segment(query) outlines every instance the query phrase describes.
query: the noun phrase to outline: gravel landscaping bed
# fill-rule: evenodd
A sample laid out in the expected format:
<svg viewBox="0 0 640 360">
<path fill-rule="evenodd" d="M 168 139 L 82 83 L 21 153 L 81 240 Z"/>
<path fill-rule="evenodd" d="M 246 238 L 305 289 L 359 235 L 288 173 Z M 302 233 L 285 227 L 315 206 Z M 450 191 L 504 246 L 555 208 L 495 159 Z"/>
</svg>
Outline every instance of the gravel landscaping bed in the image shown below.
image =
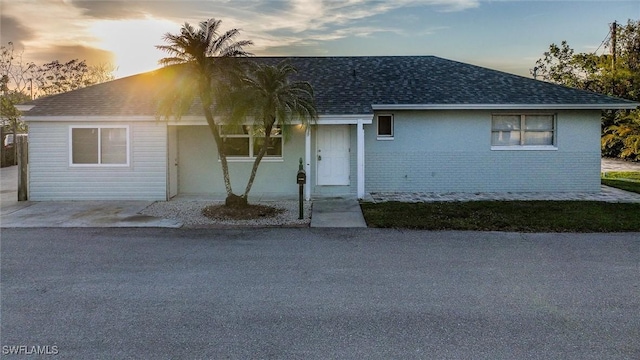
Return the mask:
<svg viewBox="0 0 640 360">
<path fill-rule="evenodd" d="M 283 210 L 283 212 L 274 217 L 245 220 L 214 220 L 202 215 L 202 209 L 210 205 L 223 204 L 223 201 L 200 200 L 176 200 L 165 202 L 156 202 L 151 205 L 142 211 L 141 214 L 162 218 L 180 220 L 186 227 L 229 226 L 309 226 L 311 217 L 311 207 L 312 203 L 309 201 L 304 201 L 304 219 L 298 219 L 299 211 L 299 205 L 298 201 L 266 201 L 251 203 L 275 207 Z"/>
</svg>

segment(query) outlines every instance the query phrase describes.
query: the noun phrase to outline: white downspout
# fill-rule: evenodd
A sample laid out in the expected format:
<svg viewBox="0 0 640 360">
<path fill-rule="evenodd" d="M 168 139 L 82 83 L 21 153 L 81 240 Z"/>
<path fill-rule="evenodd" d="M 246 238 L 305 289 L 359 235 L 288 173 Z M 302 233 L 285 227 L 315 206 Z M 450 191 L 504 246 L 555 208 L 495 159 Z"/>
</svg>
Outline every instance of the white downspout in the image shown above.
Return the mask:
<svg viewBox="0 0 640 360">
<path fill-rule="evenodd" d="M 305 171 L 307 175 L 307 183 L 305 189 L 305 200 L 309 202 L 311 195 L 311 178 L 312 180 L 310 169 L 311 171 L 311 125 L 307 125 L 305 132 Z M 315 178 L 315 173 L 314 176 Z"/>
<path fill-rule="evenodd" d="M 363 120 L 358 118 L 357 125 L 357 195 L 358 199 L 363 199 L 365 195 L 365 173 L 364 168 L 365 164 L 364 160 L 365 154 L 364 133 Z"/>
</svg>

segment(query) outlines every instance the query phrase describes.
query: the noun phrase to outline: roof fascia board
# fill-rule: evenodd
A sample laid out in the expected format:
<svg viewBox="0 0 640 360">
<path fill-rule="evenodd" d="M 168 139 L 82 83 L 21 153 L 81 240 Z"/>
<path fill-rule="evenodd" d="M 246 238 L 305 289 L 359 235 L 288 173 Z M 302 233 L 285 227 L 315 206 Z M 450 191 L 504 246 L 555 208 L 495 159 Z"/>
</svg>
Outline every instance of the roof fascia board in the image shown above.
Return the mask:
<svg viewBox="0 0 640 360">
<path fill-rule="evenodd" d="M 372 124 L 372 114 L 363 114 L 361 115 L 320 115 L 315 124 L 322 125 L 356 124 L 361 120 L 363 124 Z M 184 117 L 179 120 L 173 120 L 169 121 L 169 125 L 207 125 L 205 117 L 194 117 L 190 118 Z M 303 123 L 298 119 L 290 121 L 290 125 L 299 125 Z M 253 123 L 249 121 L 244 124 L 249 125 Z"/>
<path fill-rule="evenodd" d="M 36 105 L 25 105 L 17 104 L 19 105 L 15 105 L 15 108 L 20 111 L 22 112 L 26 112 L 32 109 Z"/>
<path fill-rule="evenodd" d="M 371 124 L 373 120 L 373 114 L 364 114 L 348 115 L 344 115 L 320 115 L 317 122 L 318 125 L 325 125 L 358 124 L 359 119 L 362 124 Z"/>
<path fill-rule="evenodd" d="M 28 122 L 36 122 L 40 121 L 45 122 L 125 122 L 148 121 L 165 121 L 161 119 L 158 119 L 154 116 L 32 116 L 26 115 L 21 118 Z"/>
<path fill-rule="evenodd" d="M 205 122 L 204 117 L 194 116 L 185 116 L 178 120 L 173 118 L 166 120 L 161 117 L 159 118 L 155 116 L 128 116 L 124 115 L 114 116 L 30 116 L 26 115 L 21 118 L 27 122 L 105 122 L 147 122 L 151 121 L 166 122 L 169 124 L 187 124 L 191 122 Z"/>
<path fill-rule="evenodd" d="M 27 122 L 148 122 L 150 121 L 165 122 L 169 125 L 208 125 L 204 116 L 184 116 L 179 119 L 172 118 L 167 120 L 153 116 L 23 116 L 23 120 Z M 361 115 L 320 115 L 316 124 L 322 125 L 343 124 L 357 124 L 359 119 L 364 124 L 372 124 L 372 114 L 363 114 Z M 301 120 L 295 120 L 290 123 L 296 125 L 301 124 Z"/>
<path fill-rule="evenodd" d="M 383 110 L 385 111 L 394 110 L 593 110 L 616 109 L 634 109 L 640 106 L 640 103 L 617 103 L 613 104 L 371 104 L 373 111 Z"/>
</svg>

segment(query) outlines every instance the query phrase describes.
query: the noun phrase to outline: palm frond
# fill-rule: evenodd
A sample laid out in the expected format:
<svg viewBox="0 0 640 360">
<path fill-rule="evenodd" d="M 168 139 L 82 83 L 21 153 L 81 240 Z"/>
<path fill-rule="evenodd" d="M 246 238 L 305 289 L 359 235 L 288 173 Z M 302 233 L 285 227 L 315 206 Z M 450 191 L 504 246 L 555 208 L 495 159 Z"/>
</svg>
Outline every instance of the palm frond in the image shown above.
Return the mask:
<svg viewBox="0 0 640 360">
<path fill-rule="evenodd" d="M 233 112 L 235 121 L 241 121 L 243 117 L 252 117 L 256 123 L 266 127 L 272 125 L 276 122 L 280 124 L 287 124 L 294 120 L 299 120 L 306 123 L 317 119 L 317 112 L 312 85 L 307 82 L 289 82 L 290 76 L 297 73 L 297 69 L 289 63 L 285 61 L 276 65 L 258 64 L 254 63 L 249 66 L 242 80 L 241 86 L 237 88 L 234 103 L 235 108 Z"/>
</svg>

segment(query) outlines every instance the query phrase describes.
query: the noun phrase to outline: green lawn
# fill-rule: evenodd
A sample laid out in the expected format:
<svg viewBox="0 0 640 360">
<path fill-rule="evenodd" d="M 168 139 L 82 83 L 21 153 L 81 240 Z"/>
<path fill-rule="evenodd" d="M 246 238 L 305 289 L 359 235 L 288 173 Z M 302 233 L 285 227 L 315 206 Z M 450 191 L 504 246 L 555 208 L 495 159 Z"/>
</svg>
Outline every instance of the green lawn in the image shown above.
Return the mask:
<svg viewBox="0 0 640 360">
<path fill-rule="evenodd" d="M 618 188 L 620 189 L 637 193 L 640 193 L 640 172 L 630 172 L 607 172 L 602 174 L 601 182 L 605 185 Z"/>
<path fill-rule="evenodd" d="M 622 180 L 606 179 L 602 179 L 601 182 L 602 184 L 620 189 L 637 193 L 640 193 L 640 181 L 634 182 L 635 181 Z"/>
<path fill-rule="evenodd" d="M 602 174 L 602 178 L 609 179 L 622 179 L 635 180 L 640 181 L 640 172 L 636 171 L 613 171 L 609 172 L 606 172 Z"/>
<path fill-rule="evenodd" d="M 368 226 L 372 227 L 438 230 L 510 231 L 519 232 L 640 232 L 640 204 L 598 202 L 594 201 L 473 201 L 464 202 L 403 203 L 399 202 L 373 203 L 362 203 L 361 207 Z"/>
</svg>

